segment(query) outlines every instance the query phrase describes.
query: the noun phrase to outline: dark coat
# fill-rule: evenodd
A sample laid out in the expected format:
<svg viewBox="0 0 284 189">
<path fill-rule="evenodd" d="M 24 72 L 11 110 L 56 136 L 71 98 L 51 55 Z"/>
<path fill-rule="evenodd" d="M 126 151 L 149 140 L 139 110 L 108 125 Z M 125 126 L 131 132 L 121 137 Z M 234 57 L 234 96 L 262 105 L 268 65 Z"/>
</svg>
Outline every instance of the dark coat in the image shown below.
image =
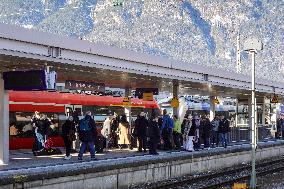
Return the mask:
<svg viewBox="0 0 284 189">
<path fill-rule="evenodd" d="M 162 130 L 163 119 L 164 118 L 160 117 L 158 119 L 158 125 L 160 130 Z"/>
<path fill-rule="evenodd" d="M 150 140 L 150 141 L 155 142 L 159 143 L 157 142 L 159 142 L 161 137 L 160 134 L 160 130 L 157 122 L 153 120 L 149 121 L 148 133 Z"/>
<path fill-rule="evenodd" d="M 192 125 L 189 130 L 188 135 L 189 136 L 195 136 L 195 132 L 197 128 L 198 129 L 201 127 L 196 125 L 196 120 L 194 119 L 192 119 Z"/>
<path fill-rule="evenodd" d="M 137 136 L 142 137 L 146 136 L 147 132 L 148 123 L 147 119 L 143 116 L 139 117 L 136 123 L 135 127 L 137 130 Z"/>
<path fill-rule="evenodd" d="M 284 131 L 284 120 L 281 118 L 277 120 L 277 125 L 276 123 L 277 131 L 277 132 Z"/>
<path fill-rule="evenodd" d="M 37 126 L 37 132 L 43 135 L 43 136 L 48 134 L 50 126 L 52 123 L 47 119 L 34 119 L 33 122 L 35 125 L 36 128 Z"/>
<path fill-rule="evenodd" d="M 209 119 L 206 119 L 201 121 L 201 125 L 203 137 L 208 138 L 209 138 L 211 133 L 212 127 Z"/>
<path fill-rule="evenodd" d="M 68 139 L 68 136 L 70 132 L 70 130 L 74 130 L 75 132 L 75 125 L 74 121 L 66 120 L 66 121 L 62 126 L 62 136 L 64 139 Z"/>
<path fill-rule="evenodd" d="M 91 116 L 87 115 L 86 115 L 84 119 L 88 119 L 89 120 L 89 124 L 90 130 L 88 131 L 80 131 L 80 125 L 79 123 L 78 129 L 79 135 L 79 139 L 83 142 L 94 142 L 96 138 L 97 134 L 95 122 L 92 118 Z"/>
<path fill-rule="evenodd" d="M 221 133 L 226 133 L 230 132 L 229 121 L 228 120 L 224 118 L 223 120 L 220 120 L 219 125 L 218 132 Z"/>
<path fill-rule="evenodd" d="M 114 118 L 113 118 L 111 122 L 111 130 L 112 132 L 117 131 L 120 121 L 118 117 Z"/>
<path fill-rule="evenodd" d="M 189 130 L 188 135 L 189 136 L 195 136 L 196 126 L 197 125 L 193 124 L 192 125 Z"/>
</svg>

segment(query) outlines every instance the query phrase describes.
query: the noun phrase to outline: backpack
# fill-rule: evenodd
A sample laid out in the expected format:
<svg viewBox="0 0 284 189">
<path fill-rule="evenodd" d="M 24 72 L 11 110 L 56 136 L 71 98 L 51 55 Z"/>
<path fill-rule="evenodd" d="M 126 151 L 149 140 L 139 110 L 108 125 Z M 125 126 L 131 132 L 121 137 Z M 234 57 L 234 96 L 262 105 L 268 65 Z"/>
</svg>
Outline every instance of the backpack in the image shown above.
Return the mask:
<svg viewBox="0 0 284 189">
<path fill-rule="evenodd" d="M 79 130 L 82 131 L 90 131 L 91 129 L 90 124 L 89 126 L 89 121 L 91 120 L 84 118 L 80 121 Z"/>
</svg>

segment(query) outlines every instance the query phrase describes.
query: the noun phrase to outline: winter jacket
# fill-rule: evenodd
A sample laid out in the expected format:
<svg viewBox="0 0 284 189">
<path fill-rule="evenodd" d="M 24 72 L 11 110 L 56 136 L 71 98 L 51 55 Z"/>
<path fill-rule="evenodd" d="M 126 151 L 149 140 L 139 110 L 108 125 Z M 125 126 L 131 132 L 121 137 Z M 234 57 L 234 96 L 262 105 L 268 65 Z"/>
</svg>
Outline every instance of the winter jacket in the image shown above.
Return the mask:
<svg viewBox="0 0 284 189">
<path fill-rule="evenodd" d="M 130 144 L 129 131 L 129 123 L 127 122 L 122 122 L 120 123 L 119 124 L 118 129 L 119 133 L 118 135 L 119 137 L 118 144 Z"/>
<path fill-rule="evenodd" d="M 218 132 L 219 124 L 219 120 L 215 119 L 214 120 L 213 119 L 211 123 L 212 127 L 212 130 L 216 132 Z"/>
<path fill-rule="evenodd" d="M 144 116 L 142 116 L 138 118 L 136 122 L 135 128 L 137 129 L 137 136 L 142 137 L 146 136 L 147 133 L 148 121 Z"/>
<path fill-rule="evenodd" d="M 117 130 L 119 125 L 120 120 L 119 120 L 118 116 L 117 118 L 113 118 L 111 122 L 111 130 L 112 132 Z"/>
<path fill-rule="evenodd" d="M 200 129 L 200 118 L 196 119 L 198 118 L 194 118 L 193 120 L 192 118 L 192 125 L 190 129 L 189 130 L 188 136 L 195 136 L 196 134 L 196 130 L 199 129 Z"/>
<path fill-rule="evenodd" d="M 219 133 L 226 133 L 230 132 L 229 121 L 228 120 L 224 118 L 223 120 L 220 120 L 219 124 L 219 128 L 218 129 Z"/>
<path fill-rule="evenodd" d="M 75 132 L 75 125 L 74 121 L 66 120 L 66 121 L 62 126 L 62 136 L 64 139 L 68 139 L 68 135 L 70 134 L 70 130 L 74 130 Z"/>
<path fill-rule="evenodd" d="M 276 124 L 277 130 L 277 132 L 284 131 L 284 119 L 280 118 L 281 119 L 278 119 Z"/>
<path fill-rule="evenodd" d="M 201 132 L 203 136 L 204 137 L 209 138 L 211 133 L 211 128 L 212 130 L 211 124 L 209 119 L 204 119 L 206 120 L 202 120 L 201 123 L 202 132 Z"/>
<path fill-rule="evenodd" d="M 34 123 L 36 128 L 37 128 L 37 132 L 44 136 L 48 134 L 50 126 L 52 123 L 48 120 L 50 119 L 34 119 L 33 122 Z"/>
<path fill-rule="evenodd" d="M 188 132 L 188 136 L 195 136 L 196 126 L 196 124 L 193 124 L 193 121 L 192 124 Z"/>
<path fill-rule="evenodd" d="M 157 122 L 153 120 L 149 121 L 149 123 L 148 132 L 150 140 L 150 141 L 155 142 L 159 143 L 157 142 L 159 142 L 161 137 L 160 134 L 160 130 Z"/>
<path fill-rule="evenodd" d="M 89 120 L 89 124 L 90 130 L 86 131 L 81 131 L 80 129 L 80 125 L 79 123 L 78 129 L 79 135 L 79 139 L 83 142 L 94 142 L 96 138 L 97 134 L 95 122 L 91 116 L 87 115 L 82 119 L 86 119 Z M 82 121 L 81 119 L 80 122 Z"/>
<path fill-rule="evenodd" d="M 108 117 L 104 122 L 103 125 L 103 129 L 102 127 L 101 133 L 105 138 L 109 138 L 110 137 L 111 129 L 111 121 Z"/>
<path fill-rule="evenodd" d="M 179 119 L 178 118 L 175 122 L 174 120 L 174 132 L 176 132 L 180 134 L 181 134 L 181 123 Z"/>
<path fill-rule="evenodd" d="M 162 130 L 165 128 L 170 129 L 168 128 L 173 129 L 174 127 L 173 119 L 171 119 L 169 115 L 164 115 L 163 117 L 163 121 L 161 129 Z"/>
</svg>

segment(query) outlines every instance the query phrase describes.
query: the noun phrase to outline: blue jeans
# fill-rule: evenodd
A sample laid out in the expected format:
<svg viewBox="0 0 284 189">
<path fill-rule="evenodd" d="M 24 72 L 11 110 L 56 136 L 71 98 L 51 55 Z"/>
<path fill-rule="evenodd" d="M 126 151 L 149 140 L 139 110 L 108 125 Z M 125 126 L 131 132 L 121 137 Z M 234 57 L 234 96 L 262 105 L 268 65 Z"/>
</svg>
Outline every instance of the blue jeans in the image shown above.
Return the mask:
<svg viewBox="0 0 284 189">
<path fill-rule="evenodd" d="M 223 147 L 227 147 L 228 137 L 228 133 L 219 133 L 220 140 L 221 142 Z"/>
<path fill-rule="evenodd" d="M 78 156 L 78 159 L 82 159 L 83 155 L 83 154 L 85 151 L 88 144 L 90 150 L 91 158 L 95 158 L 95 151 L 94 142 L 82 142 Z"/>
<path fill-rule="evenodd" d="M 213 148 L 216 143 L 217 148 L 219 144 L 219 137 L 220 139 L 219 134 L 218 132 L 213 130 L 212 133 L 212 139 L 211 142 Z"/>
</svg>

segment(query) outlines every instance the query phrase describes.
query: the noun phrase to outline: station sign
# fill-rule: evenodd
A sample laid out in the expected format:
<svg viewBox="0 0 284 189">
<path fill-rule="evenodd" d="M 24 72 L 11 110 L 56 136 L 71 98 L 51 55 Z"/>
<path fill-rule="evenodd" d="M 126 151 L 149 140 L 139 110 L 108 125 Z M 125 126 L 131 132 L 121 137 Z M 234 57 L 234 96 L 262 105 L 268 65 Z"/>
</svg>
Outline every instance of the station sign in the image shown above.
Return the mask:
<svg viewBox="0 0 284 189">
<path fill-rule="evenodd" d="M 245 183 L 234 183 L 233 188 L 234 189 L 247 189 L 247 184 Z"/>
<path fill-rule="evenodd" d="M 153 101 L 153 93 L 152 92 L 150 93 L 143 93 L 143 100 L 146 101 Z"/>
<path fill-rule="evenodd" d="M 275 94 L 271 100 L 271 103 L 278 103 L 279 101 L 277 96 Z"/>
<path fill-rule="evenodd" d="M 66 89 L 77 90 L 92 91 L 102 93 L 106 92 L 105 91 L 105 84 L 103 83 L 99 83 L 89 82 L 81 81 L 67 80 L 65 83 L 65 87 Z"/>
<path fill-rule="evenodd" d="M 121 105 L 126 106 L 130 106 L 131 104 L 131 98 L 129 97 L 124 97 L 123 100 L 123 104 Z"/>
<path fill-rule="evenodd" d="M 214 98 L 214 103 L 216 104 L 220 104 L 219 99 L 218 98 Z"/>
<path fill-rule="evenodd" d="M 171 106 L 175 108 L 178 108 L 179 106 L 179 101 L 177 97 L 175 96 L 174 96 L 171 102 Z"/>
<path fill-rule="evenodd" d="M 17 71 L 3 72 L 4 85 L 4 89 L 7 90 L 23 91 L 40 90 L 55 90 L 56 88 L 56 72 L 52 71 L 53 72 L 48 72 L 45 70 L 30 70 L 28 71 Z"/>
</svg>

